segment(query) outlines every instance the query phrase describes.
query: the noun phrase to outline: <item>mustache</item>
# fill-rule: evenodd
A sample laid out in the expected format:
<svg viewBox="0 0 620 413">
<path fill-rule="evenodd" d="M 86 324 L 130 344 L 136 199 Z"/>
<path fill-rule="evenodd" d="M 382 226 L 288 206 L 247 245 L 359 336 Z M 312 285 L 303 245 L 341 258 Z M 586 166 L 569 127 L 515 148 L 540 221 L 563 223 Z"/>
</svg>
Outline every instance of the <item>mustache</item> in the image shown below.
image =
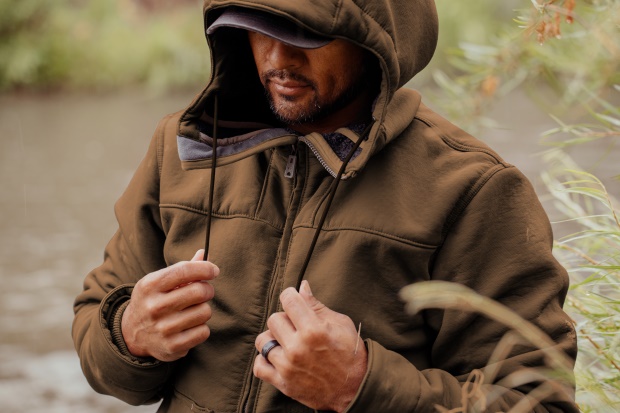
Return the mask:
<svg viewBox="0 0 620 413">
<path fill-rule="evenodd" d="M 275 69 L 265 71 L 261 75 L 264 85 L 271 81 L 271 79 L 276 78 L 283 81 L 288 80 L 292 80 L 305 83 L 309 85 L 312 88 L 316 90 L 316 86 L 314 82 L 301 74 L 284 69 L 283 70 Z"/>
</svg>

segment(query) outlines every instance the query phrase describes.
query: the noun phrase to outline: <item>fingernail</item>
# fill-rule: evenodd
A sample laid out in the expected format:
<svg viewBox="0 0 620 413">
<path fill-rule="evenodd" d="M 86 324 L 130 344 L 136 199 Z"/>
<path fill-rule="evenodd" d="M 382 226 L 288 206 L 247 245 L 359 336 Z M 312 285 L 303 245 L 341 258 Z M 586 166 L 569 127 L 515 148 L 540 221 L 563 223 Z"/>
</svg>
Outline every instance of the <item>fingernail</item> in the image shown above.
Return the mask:
<svg viewBox="0 0 620 413">
<path fill-rule="evenodd" d="M 310 296 L 313 296 L 312 292 L 309 285 L 309 282 L 305 280 L 303 280 L 302 283 L 302 287 L 305 293 Z"/>
<path fill-rule="evenodd" d="M 219 276 L 220 272 L 220 270 L 218 266 L 214 264 L 213 265 L 213 269 L 214 277 L 215 277 Z"/>
</svg>

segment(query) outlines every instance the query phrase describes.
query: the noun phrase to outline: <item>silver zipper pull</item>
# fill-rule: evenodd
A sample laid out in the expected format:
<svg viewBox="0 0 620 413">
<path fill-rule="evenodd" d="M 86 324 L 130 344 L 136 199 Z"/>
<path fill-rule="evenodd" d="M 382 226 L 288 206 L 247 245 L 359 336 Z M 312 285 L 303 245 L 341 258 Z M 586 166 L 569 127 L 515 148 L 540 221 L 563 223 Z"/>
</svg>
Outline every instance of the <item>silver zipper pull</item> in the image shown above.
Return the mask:
<svg viewBox="0 0 620 413">
<path fill-rule="evenodd" d="M 287 164 L 285 169 L 284 176 L 289 179 L 294 177 L 296 168 L 297 158 L 297 149 L 296 145 L 292 145 L 292 151 L 287 160 Z"/>
</svg>

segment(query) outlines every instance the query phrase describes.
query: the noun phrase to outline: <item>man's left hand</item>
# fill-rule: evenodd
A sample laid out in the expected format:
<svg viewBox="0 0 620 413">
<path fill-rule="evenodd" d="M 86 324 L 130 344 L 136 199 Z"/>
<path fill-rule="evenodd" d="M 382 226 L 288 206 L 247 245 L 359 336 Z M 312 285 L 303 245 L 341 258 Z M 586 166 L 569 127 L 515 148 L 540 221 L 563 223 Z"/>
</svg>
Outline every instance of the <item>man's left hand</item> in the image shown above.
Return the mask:
<svg viewBox="0 0 620 413">
<path fill-rule="evenodd" d="M 256 358 L 254 366 L 255 376 L 272 384 L 286 395 L 313 409 L 341 412 L 345 410 L 356 394 L 366 372 L 367 364 L 367 351 L 352 320 L 348 316 L 330 310 L 313 296 L 307 281 L 303 281 L 299 293 L 293 288 L 286 289 L 279 297 L 285 312 L 274 313 L 268 320 L 268 330 L 260 334 L 256 340 L 256 348 L 260 352 L 264 345 L 271 340 L 277 340 L 279 344 L 268 353 L 268 360 L 259 354 Z"/>
</svg>

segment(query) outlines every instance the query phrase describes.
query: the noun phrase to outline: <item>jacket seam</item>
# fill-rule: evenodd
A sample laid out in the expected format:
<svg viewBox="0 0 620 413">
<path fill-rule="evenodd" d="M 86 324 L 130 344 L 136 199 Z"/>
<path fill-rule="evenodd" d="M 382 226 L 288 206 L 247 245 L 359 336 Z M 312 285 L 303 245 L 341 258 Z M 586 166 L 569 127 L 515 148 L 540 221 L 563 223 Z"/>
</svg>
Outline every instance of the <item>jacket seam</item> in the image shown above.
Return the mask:
<svg viewBox="0 0 620 413">
<path fill-rule="evenodd" d="M 467 194 L 461 198 L 463 202 L 460 202 L 456 205 L 447 218 L 442 233 L 442 244 L 444 242 L 448 232 L 457 221 L 472 201 L 487 183 L 498 173 L 513 167 L 514 166 L 507 166 L 503 164 L 498 164 L 486 171 L 474 184 L 469 190 Z"/>
<path fill-rule="evenodd" d="M 167 115 L 163 120 L 157 137 L 156 148 L 156 158 L 158 169 L 159 177 L 161 182 L 162 171 L 163 169 L 164 147 L 165 130 L 168 123 L 172 117 L 172 115 Z"/>
<path fill-rule="evenodd" d="M 326 232 L 345 231 L 356 231 L 378 236 L 409 245 L 425 249 L 433 250 L 439 247 L 436 245 L 427 244 L 402 237 L 393 234 L 387 233 L 380 231 L 362 227 L 328 227 L 324 226 L 321 230 Z M 314 226 L 309 225 L 305 224 L 300 224 L 292 228 L 294 229 L 302 228 L 315 229 Z"/>
<path fill-rule="evenodd" d="M 251 387 L 252 367 L 254 362 L 255 356 L 254 357 L 255 352 L 253 350 L 249 359 L 248 364 L 246 368 L 246 372 L 245 377 L 249 376 L 250 378 L 249 385 L 250 383 L 250 391 Z M 275 258 L 270 277 L 271 281 L 275 277 L 277 270 L 281 254 L 281 251 L 278 251 Z M 260 325 L 265 327 L 269 316 L 269 308 L 268 303 L 265 303 L 263 314 Z M 263 381 L 259 380 L 257 387 L 256 396 L 253 405 L 253 411 L 256 411 L 256 408 L 262 387 Z M 240 397 L 238 405 L 238 410 L 242 407 L 241 405 L 243 397 Z M 242 389 L 242 395 L 245 391 L 246 387 L 245 383 Z"/>
<path fill-rule="evenodd" d="M 335 29 L 335 28 L 340 16 L 340 14 L 342 10 L 343 4 L 343 0 L 339 0 L 334 18 L 332 22 L 332 27 L 331 25 L 330 32 L 333 33 Z"/>
<path fill-rule="evenodd" d="M 397 54 L 397 52 L 396 43 L 394 38 L 390 32 L 382 25 L 371 15 L 358 4 L 354 0 L 353 4 L 366 16 L 381 28 L 390 38 L 396 54 Z"/>
<path fill-rule="evenodd" d="M 491 157 L 498 163 L 503 165 L 507 167 L 511 165 L 507 163 L 491 150 L 482 147 L 472 146 L 460 143 L 446 135 L 441 128 L 429 119 L 419 115 L 417 115 L 413 118 L 422 122 L 433 129 L 437 131 L 440 138 L 449 146 L 453 149 L 463 152 L 479 152 L 484 153 Z"/>
<path fill-rule="evenodd" d="M 291 227 L 291 232 L 289 241 L 287 247 L 286 256 L 284 266 L 284 272 L 279 287 L 279 291 L 282 291 L 284 286 L 284 274 L 288 268 L 294 237 L 295 239 L 295 226 L 294 221 Z M 303 194 L 304 194 L 308 184 L 309 170 L 310 155 L 308 151 L 305 151 L 306 157 L 306 167 L 304 168 L 306 173 L 306 177 L 304 180 L 299 201 L 299 204 L 297 208 L 297 215 L 301 209 L 303 201 Z M 292 203 L 294 198 L 294 189 L 291 193 L 290 203 Z M 281 309 L 279 301 L 276 308 Z"/>
<path fill-rule="evenodd" d="M 225 214 L 213 212 L 212 216 L 219 218 L 227 219 L 240 218 L 244 218 L 255 221 L 259 221 L 269 225 L 270 226 L 275 229 L 281 231 L 282 229 L 281 227 L 267 220 L 260 218 L 253 217 L 252 215 L 246 214 Z M 169 203 L 159 204 L 159 209 L 180 209 L 196 213 L 203 215 L 207 215 L 207 212 L 201 209 L 191 207 L 179 204 Z"/>
<path fill-rule="evenodd" d="M 302 189 L 299 208 L 300 210 L 305 206 L 304 201 L 306 198 L 306 193 L 309 187 L 306 182 L 309 182 L 310 175 L 309 166 L 309 156 L 307 151 L 304 153 L 308 154 L 306 158 L 306 165 L 305 169 L 304 186 Z"/>
<path fill-rule="evenodd" d="M 271 149 L 271 154 L 269 162 L 267 169 L 265 173 L 265 178 L 257 206 L 253 219 L 258 219 L 258 216 L 262 207 L 266 191 L 269 184 L 270 176 L 273 160 L 276 155 L 274 149 Z"/>
</svg>

